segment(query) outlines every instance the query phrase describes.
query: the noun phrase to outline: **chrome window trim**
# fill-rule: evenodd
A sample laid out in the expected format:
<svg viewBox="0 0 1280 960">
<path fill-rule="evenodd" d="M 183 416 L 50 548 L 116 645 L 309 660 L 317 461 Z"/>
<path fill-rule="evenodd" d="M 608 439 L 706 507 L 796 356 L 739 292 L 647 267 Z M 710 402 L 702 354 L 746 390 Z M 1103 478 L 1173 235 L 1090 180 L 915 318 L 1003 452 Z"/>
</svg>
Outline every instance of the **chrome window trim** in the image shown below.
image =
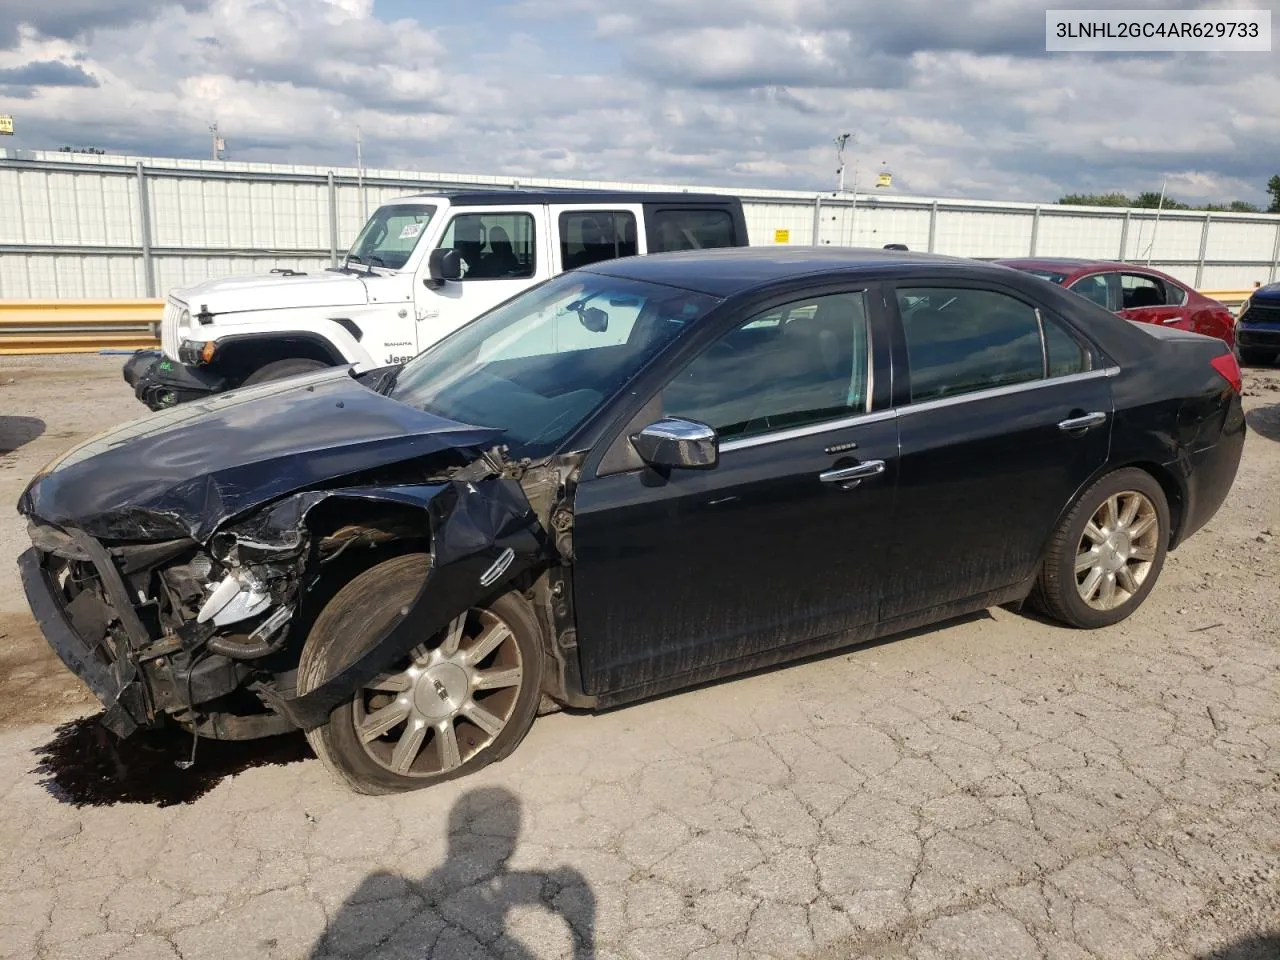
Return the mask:
<svg viewBox="0 0 1280 960">
<path fill-rule="evenodd" d="M 881 411 L 859 413 L 853 416 L 803 426 L 724 442 L 719 445 L 720 453 L 725 453 L 803 437 L 816 435 L 853 426 L 887 420 L 895 418 L 899 413 L 895 408 Z"/>
<path fill-rule="evenodd" d="M 1062 384 L 1117 376 L 1121 371 L 1118 366 L 1109 367 L 1054 377 L 1049 377 L 959 394 L 952 396 L 905 405 L 896 409 L 898 413 L 904 416 L 973 401 L 1010 395 Z"/>
<path fill-rule="evenodd" d="M 853 416 L 725 442 L 719 445 L 721 454 L 756 447 L 871 423 L 879 422 L 930 410 L 1014 394 L 1061 384 L 1116 377 L 1122 370 L 1118 365 L 1079 373 L 1040 379 L 913 404 Z"/>
</svg>

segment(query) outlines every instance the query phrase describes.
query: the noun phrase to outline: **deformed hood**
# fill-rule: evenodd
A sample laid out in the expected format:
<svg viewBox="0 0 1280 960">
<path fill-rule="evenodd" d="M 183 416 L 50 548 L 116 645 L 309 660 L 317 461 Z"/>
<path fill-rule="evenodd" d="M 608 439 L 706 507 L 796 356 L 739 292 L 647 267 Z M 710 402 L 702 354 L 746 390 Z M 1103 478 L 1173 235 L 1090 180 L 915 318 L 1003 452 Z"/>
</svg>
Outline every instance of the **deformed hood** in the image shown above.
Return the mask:
<svg viewBox="0 0 1280 960">
<path fill-rule="evenodd" d="M 97 436 L 49 463 L 33 480 L 20 499 L 19 512 L 61 526 L 77 527 L 103 539 L 161 540 L 188 536 L 203 541 L 228 519 L 287 494 L 391 464 L 446 451 L 478 451 L 498 443 L 502 430 L 464 425 L 413 408 L 363 387 L 344 369 L 328 369 L 318 373 L 240 390 L 148 415 Z"/>
</svg>

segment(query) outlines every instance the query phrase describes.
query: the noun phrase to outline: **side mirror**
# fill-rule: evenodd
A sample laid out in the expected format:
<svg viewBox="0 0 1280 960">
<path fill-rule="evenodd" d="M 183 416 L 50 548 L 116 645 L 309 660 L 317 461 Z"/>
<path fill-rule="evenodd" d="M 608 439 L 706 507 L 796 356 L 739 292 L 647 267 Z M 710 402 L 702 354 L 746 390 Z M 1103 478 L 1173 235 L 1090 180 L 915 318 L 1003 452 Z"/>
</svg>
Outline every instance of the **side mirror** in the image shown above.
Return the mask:
<svg viewBox="0 0 1280 960">
<path fill-rule="evenodd" d="M 462 279 L 462 261 L 461 254 L 455 249 L 436 249 L 431 251 L 428 262 L 428 271 L 431 280 L 438 284 L 448 281 L 456 281 Z"/>
<path fill-rule="evenodd" d="M 599 333 L 607 331 L 609 319 L 607 312 L 595 307 L 588 307 L 581 312 L 579 318 L 582 325 L 589 331 Z"/>
<path fill-rule="evenodd" d="M 652 467 L 694 469 L 715 467 L 718 462 L 718 438 L 714 429 L 704 423 L 676 418 L 665 418 L 651 424 L 630 438 L 633 446 L 641 458 Z"/>
</svg>

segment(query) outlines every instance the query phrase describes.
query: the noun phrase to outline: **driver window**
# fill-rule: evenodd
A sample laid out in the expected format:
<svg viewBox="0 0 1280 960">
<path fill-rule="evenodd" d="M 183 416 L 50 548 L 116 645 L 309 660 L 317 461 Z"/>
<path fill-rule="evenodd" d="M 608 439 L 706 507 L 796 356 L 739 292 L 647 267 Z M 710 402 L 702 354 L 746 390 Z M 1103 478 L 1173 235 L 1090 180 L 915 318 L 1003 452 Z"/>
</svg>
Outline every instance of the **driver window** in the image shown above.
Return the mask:
<svg viewBox="0 0 1280 960">
<path fill-rule="evenodd" d="M 533 277 L 535 270 L 534 218 L 526 213 L 495 212 L 480 214 L 460 214 L 450 221 L 439 248 L 459 250 L 463 263 L 463 280 L 522 279 Z"/>
<path fill-rule="evenodd" d="M 717 340 L 668 385 L 663 393 L 664 415 L 701 421 L 717 429 L 721 442 L 848 417 L 866 410 L 868 389 L 868 339 L 864 293 L 858 292 L 806 299 L 753 316 Z"/>
</svg>

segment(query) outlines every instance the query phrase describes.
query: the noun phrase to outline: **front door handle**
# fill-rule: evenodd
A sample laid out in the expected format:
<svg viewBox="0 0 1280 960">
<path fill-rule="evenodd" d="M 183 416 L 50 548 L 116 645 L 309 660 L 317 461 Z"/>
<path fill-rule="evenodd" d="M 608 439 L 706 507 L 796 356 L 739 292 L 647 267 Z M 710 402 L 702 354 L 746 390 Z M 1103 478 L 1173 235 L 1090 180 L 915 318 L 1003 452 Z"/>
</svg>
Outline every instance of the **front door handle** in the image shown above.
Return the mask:
<svg viewBox="0 0 1280 960">
<path fill-rule="evenodd" d="M 855 486 L 857 481 L 883 473 L 885 469 L 885 461 L 865 461 L 849 467 L 827 470 L 820 474 L 819 479 L 824 482 L 848 483 L 853 480 Z"/>
<path fill-rule="evenodd" d="M 1176 317 L 1166 318 L 1161 322 L 1166 325 L 1173 324 L 1180 322 L 1183 318 L 1175 316 Z"/>
<path fill-rule="evenodd" d="M 1107 419 L 1107 414 L 1103 412 L 1094 412 L 1062 421 L 1058 425 L 1059 429 L 1065 432 L 1085 431 L 1105 423 Z"/>
</svg>

